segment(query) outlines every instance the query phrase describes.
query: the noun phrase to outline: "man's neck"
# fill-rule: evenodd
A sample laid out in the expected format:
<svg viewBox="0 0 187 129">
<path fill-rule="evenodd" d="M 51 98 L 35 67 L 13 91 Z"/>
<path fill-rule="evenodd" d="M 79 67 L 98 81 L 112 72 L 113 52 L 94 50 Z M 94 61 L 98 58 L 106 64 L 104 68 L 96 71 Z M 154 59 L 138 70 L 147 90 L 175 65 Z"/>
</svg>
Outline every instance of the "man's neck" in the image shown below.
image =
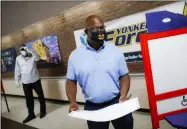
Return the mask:
<svg viewBox="0 0 187 129">
<path fill-rule="evenodd" d="M 89 40 L 87 41 L 90 46 L 97 51 L 102 47 L 100 44 L 101 43 L 98 43 L 92 40 Z"/>
</svg>

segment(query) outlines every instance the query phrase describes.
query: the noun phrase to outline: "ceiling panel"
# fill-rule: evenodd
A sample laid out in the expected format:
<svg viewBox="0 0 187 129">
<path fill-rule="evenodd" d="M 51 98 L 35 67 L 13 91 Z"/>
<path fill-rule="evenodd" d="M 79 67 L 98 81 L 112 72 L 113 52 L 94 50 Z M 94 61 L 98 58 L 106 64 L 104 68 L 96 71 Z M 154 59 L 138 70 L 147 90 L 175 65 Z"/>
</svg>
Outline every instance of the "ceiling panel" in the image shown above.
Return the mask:
<svg viewBox="0 0 187 129">
<path fill-rule="evenodd" d="M 51 1 L 17 1 L 13 2 L 9 1 L 3 1 L 1 4 L 2 14 L 1 12 L 2 22 L 2 36 L 12 32 L 16 31 L 32 24 L 39 21 L 51 16 L 53 16 L 65 10 L 82 3 L 84 1 L 75 1 L 77 2 L 70 1 L 72 2 L 62 1 L 55 2 Z"/>
</svg>

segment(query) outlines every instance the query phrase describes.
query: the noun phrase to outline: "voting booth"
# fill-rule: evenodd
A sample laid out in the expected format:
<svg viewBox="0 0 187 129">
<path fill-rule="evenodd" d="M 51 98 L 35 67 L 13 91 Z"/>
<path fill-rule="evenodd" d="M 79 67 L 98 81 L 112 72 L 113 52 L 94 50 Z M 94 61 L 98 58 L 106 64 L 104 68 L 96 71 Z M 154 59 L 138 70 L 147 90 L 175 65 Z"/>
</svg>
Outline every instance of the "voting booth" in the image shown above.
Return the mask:
<svg viewBox="0 0 187 129">
<path fill-rule="evenodd" d="M 179 14 L 175 14 L 167 11 L 160 11 L 158 12 L 146 13 L 146 19 L 147 23 L 148 33 L 141 35 L 140 39 L 143 58 L 145 75 L 150 107 L 153 128 L 155 129 L 159 128 L 159 120 L 163 119 L 168 115 L 175 114 L 187 111 L 187 17 Z"/>
</svg>

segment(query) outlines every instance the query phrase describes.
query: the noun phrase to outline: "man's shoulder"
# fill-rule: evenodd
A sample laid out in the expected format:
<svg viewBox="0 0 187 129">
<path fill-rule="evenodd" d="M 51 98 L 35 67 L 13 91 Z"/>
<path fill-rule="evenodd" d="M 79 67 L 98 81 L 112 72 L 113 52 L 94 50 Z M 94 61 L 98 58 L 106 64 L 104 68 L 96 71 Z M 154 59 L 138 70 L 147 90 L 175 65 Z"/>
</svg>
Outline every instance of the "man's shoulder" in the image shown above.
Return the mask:
<svg viewBox="0 0 187 129">
<path fill-rule="evenodd" d="M 78 47 L 74 50 L 71 52 L 76 54 L 82 52 L 85 50 L 85 46 L 82 46 Z"/>
<path fill-rule="evenodd" d="M 118 53 L 122 53 L 121 52 L 120 48 L 114 45 L 113 43 L 109 42 L 105 42 L 106 44 L 105 43 L 106 46 L 109 50 L 110 51 Z"/>
<path fill-rule="evenodd" d="M 114 45 L 115 44 L 109 41 L 105 41 L 105 46 L 109 47 L 114 49 L 118 47 Z"/>
<path fill-rule="evenodd" d="M 22 56 L 20 55 L 16 57 L 16 60 L 18 60 L 22 58 Z"/>
<path fill-rule="evenodd" d="M 77 56 L 82 56 L 80 55 L 84 54 L 85 48 L 85 46 L 80 46 L 82 47 L 79 47 L 72 51 L 70 55 L 71 58 L 77 58 Z"/>
</svg>

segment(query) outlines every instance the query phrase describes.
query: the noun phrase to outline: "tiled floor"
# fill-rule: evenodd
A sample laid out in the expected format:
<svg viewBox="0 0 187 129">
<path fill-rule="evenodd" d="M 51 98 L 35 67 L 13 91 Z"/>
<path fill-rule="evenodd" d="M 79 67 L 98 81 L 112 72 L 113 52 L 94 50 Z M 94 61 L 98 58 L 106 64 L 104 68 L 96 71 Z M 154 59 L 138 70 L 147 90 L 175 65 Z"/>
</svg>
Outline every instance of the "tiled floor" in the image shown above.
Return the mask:
<svg viewBox="0 0 187 129">
<path fill-rule="evenodd" d="M 35 104 L 35 112 L 37 116 L 37 118 L 34 120 L 26 124 L 40 129 L 87 129 L 87 126 L 86 121 L 69 117 L 68 116 L 68 111 L 69 105 L 67 104 L 56 104 L 49 102 L 47 102 L 47 111 L 48 113 L 46 117 L 42 119 L 41 120 L 38 116 L 39 114 L 39 103 L 36 99 Z M 25 99 L 19 98 L 9 97 L 7 98 L 10 109 L 10 113 L 8 113 L 6 107 L 3 95 L 2 98 L 2 111 L 1 115 L 6 118 L 11 119 L 13 120 L 21 123 L 23 119 L 27 116 L 27 109 L 25 103 Z M 134 129 L 152 129 L 150 115 L 149 113 L 134 112 L 133 114 L 134 118 Z M 160 129 L 175 129 L 169 125 L 165 120 L 164 120 L 160 122 Z M 110 128 L 108 129 L 114 129 L 112 125 L 110 123 Z M 83 109 L 83 105 L 80 105 L 80 109 Z"/>
</svg>

